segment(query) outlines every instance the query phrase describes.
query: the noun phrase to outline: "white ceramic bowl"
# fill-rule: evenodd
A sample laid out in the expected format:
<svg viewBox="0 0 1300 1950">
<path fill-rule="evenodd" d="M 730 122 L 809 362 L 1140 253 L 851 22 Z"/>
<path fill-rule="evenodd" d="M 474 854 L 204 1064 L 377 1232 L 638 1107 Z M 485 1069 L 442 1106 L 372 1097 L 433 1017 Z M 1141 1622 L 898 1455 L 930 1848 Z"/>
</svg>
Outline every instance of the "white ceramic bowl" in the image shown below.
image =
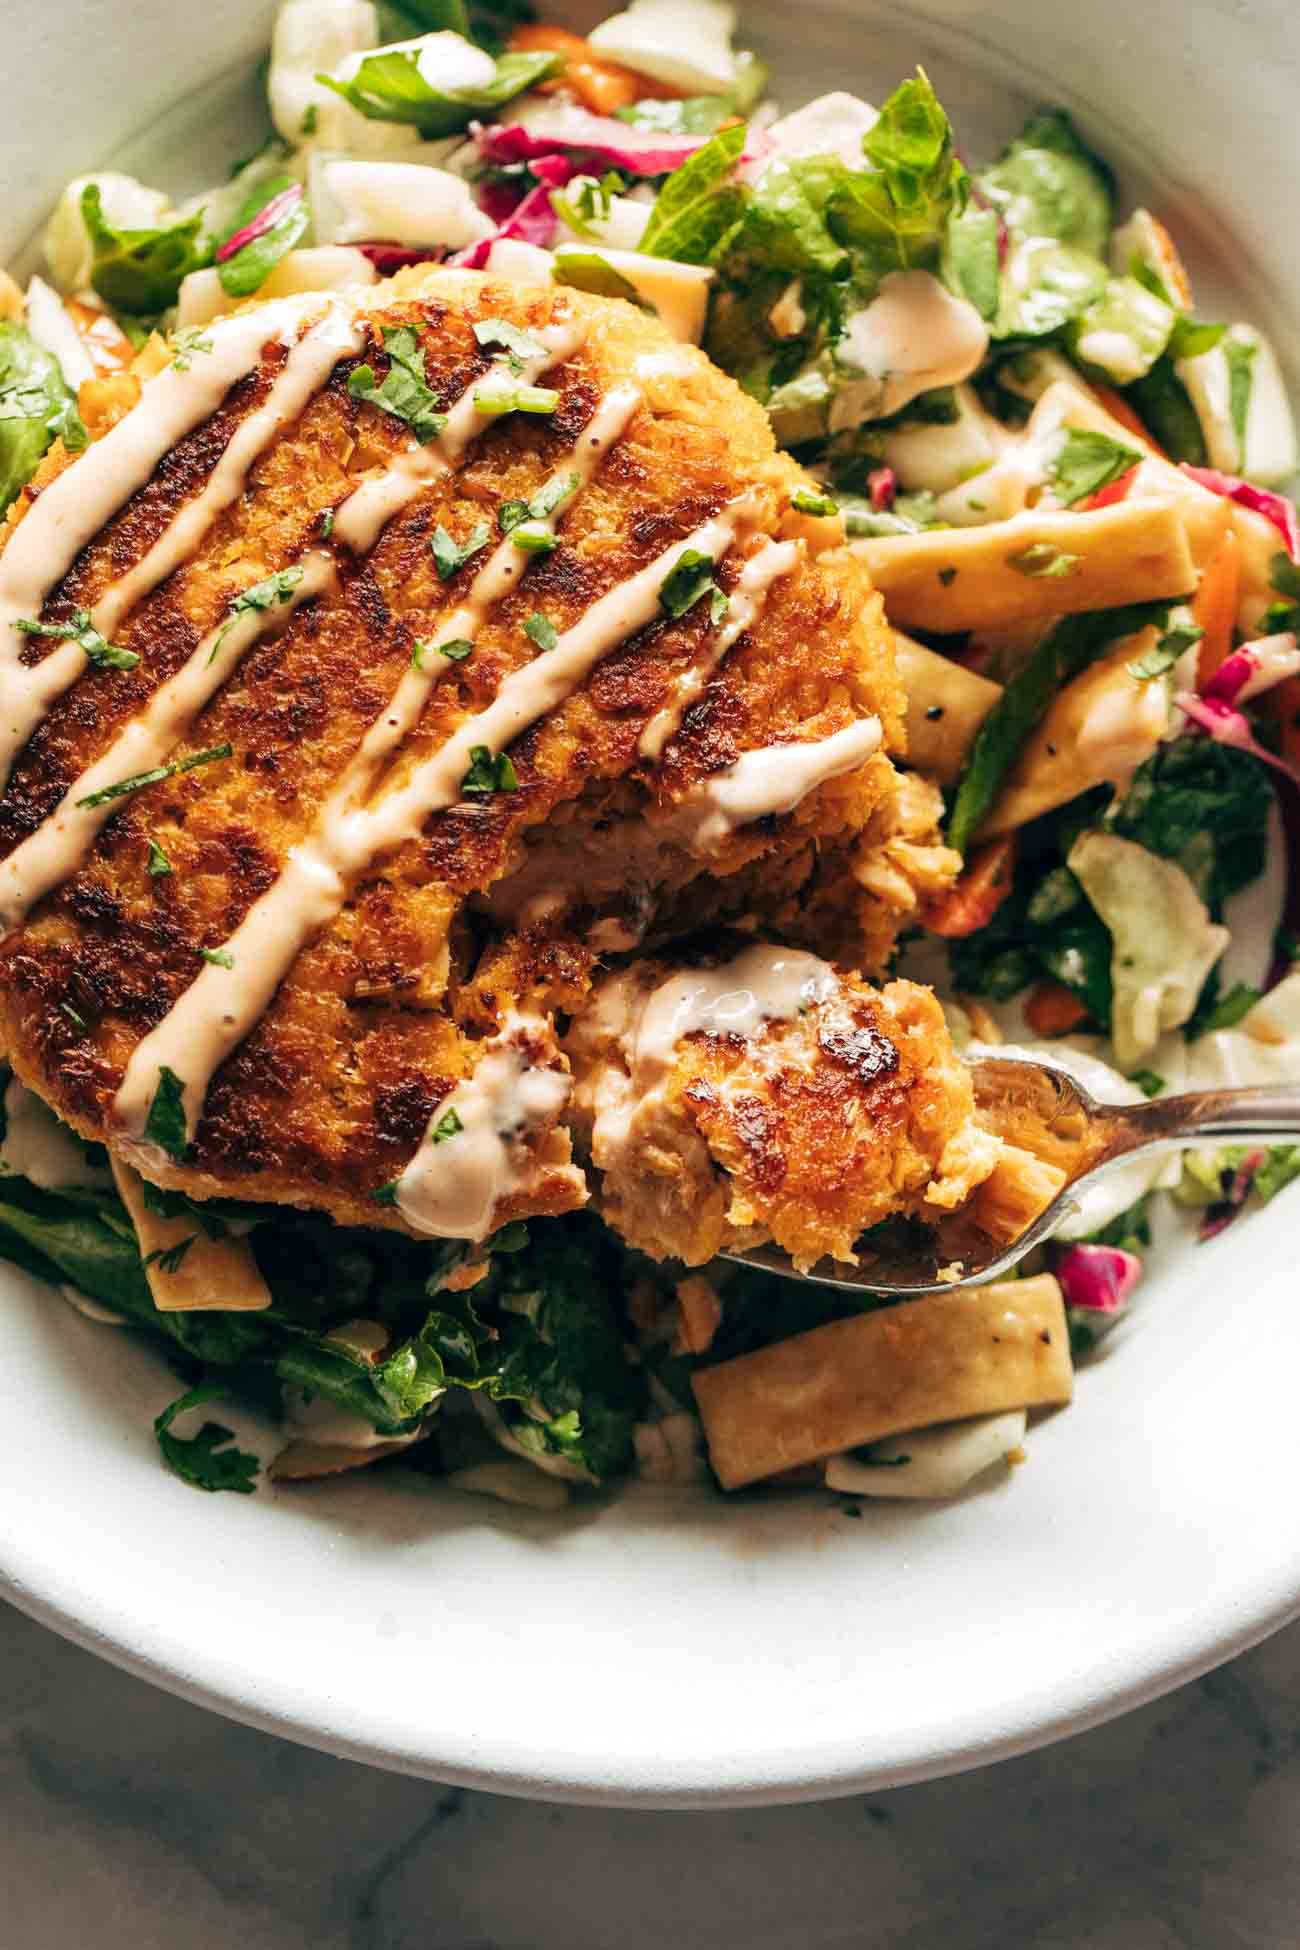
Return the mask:
<svg viewBox="0 0 1300 1950">
<path fill-rule="evenodd" d="M 15 1604 L 158 1684 L 269 1729 L 396 1768 L 510 1792 L 660 1806 L 820 1797 L 968 1766 L 1074 1731 L 1178 1683 L 1267 1633 L 1300 1608 L 1299 1421 L 1300 1311 L 1294 1299 L 1297 1199 L 1286 1200 L 1152 1279 L 1069 1411 L 1040 1427 L 1015 1481 L 946 1507 L 868 1507 L 857 1523 L 822 1504 L 634 1493 L 562 1520 L 520 1515 L 398 1475 L 249 1498 L 197 1496 L 161 1471 L 148 1423 L 174 1389 L 160 1362 L 4 1269 L 1 1374 L 0 1581 Z M 1026 0 L 938 0 L 909 14 L 852 0 L 762 1 L 745 20 L 790 102 L 835 85 L 877 96 L 920 58 L 974 154 L 1012 130 L 1029 100 L 1064 100 L 1192 248 L 1208 313 L 1224 295 L 1294 348 L 1300 289 L 1292 199 L 1300 171 L 1292 0 L 1090 0 L 1088 7 Z M 12 256 L 70 174 L 119 157 L 186 190 L 209 178 L 255 134 L 253 67 L 264 46 L 270 8 L 259 0 L 64 0 L 60 7 L 9 9 L 4 127 L 0 262 Z"/>
</svg>

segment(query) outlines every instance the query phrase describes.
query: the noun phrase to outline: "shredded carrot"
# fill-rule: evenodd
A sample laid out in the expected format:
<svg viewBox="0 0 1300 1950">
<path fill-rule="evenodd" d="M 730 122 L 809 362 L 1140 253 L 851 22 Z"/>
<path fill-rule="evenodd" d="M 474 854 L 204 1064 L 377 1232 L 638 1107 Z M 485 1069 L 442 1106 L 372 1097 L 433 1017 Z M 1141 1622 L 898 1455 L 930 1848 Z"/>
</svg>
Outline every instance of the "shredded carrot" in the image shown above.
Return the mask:
<svg viewBox="0 0 1300 1950">
<path fill-rule="evenodd" d="M 966 869 L 954 885 L 927 906 L 922 916 L 922 923 L 929 931 L 948 938 L 965 937 L 986 926 L 1012 890 L 1017 843 L 1013 833 L 992 840 L 972 855 Z"/>
<path fill-rule="evenodd" d="M 98 374 L 102 376 L 122 371 L 130 366 L 135 354 L 131 341 L 108 314 L 73 299 L 66 299 L 64 307 Z"/>
<path fill-rule="evenodd" d="M 1149 449 L 1164 459 L 1170 458 L 1155 440 L 1137 413 L 1125 398 L 1115 389 L 1104 384 L 1092 384 L 1092 391 L 1106 412 Z"/>
<path fill-rule="evenodd" d="M 1085 1006 L 1069 989 L 1054 981 L 1044 981 L 1037 984 L 1026 1002 L 1024 1012 L 1027 1025 L 1036 1035 L 1048 1037 L 1066 1034 L 1086 1019 L 1088 1012 Z"/>
<path fill-rule="evenodd" d="M 1202 575 L 1191 604 L 1194 621 L 1205 631 L 1198 648 L 1197 665 L 1197 687 L 1202 690 L 1231 651 L 1240 590 L 1240 543 L 1235 529 L 1228 529 Z"/>
<path fill-rule="evenodd" d="M 597 115 L 608 115 L 639 100 L 678 98 L 684 91 L 652 80 L 601 57 L 584 38 L 558 27 L 538 23 L 522 25 L 512 33 L 509 45 L 513 52 L 557 52 L 566 56 L 563 72 L 537 85 L 538 93 L 571 92 L 584 107 Z"/>
</svg>

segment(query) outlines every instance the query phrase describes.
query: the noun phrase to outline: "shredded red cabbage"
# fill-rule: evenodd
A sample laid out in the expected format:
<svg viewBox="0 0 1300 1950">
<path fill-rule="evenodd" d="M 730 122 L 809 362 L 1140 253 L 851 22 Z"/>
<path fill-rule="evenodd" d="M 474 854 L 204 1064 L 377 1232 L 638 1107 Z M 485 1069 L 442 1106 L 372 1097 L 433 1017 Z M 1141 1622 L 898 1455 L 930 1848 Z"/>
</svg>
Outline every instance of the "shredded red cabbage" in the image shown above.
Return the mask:
<svg viewBox="0 0 1300 1950">
<path fill-rule="evenodd" d="M 1200 697 L 1192 693 L 1182 692 L 1177 695 L 1175 701 L 1188 718 L 1216 742 L 1247 752 L 1276 769 L 1296 785 L 1300 787 L 1300 768 L 1267 749 L 1256 740 L 1246 717 L 1232 705 L 1212 696 Z"/>
<path fill-rule="evenodd" d="M 419 263 L 440 261 L 445 254 L 444 249 L 436 246 L 414 247 L 386 241 L 364 242 L 353 246 L 367 258 L 383 278 L 403 268 Z"/>
<path fill-rule="evenodd" d="M 887 512 L 893 507 L 898 491 L 898 479 L 892 467 L 883 466 L 871 471 L 868 476 L 868 493 L 872 509 L 877 512 Z"/>
<path fill-rule="evenodd" d="M 1295 674 L 1300 663 L 1295 634 L 1286 632 L 1244 644 L 1228 655 L 1204 687 L 1202 696 L 1216 703 L 1237 705 L 1247 697 L 1260 694 Z"/>
<path fill-rule="evenodd" d="M 1055 1269 L 1067 1307 L 1105 1314 L 1121 1312 L 1141 1275 L 1142 1263 L 1138 1256 L 1124 1249 L 1094 1244 L 1080 1244 L 1067 1247 L 1057 1261 Z"/>
<path fill-rule="evenodd" d="M 248 223 L 235 232 L 218 247 L 215 254 L 216 262 L 223 263 L 265 234 L 286 216 L 302 199 L 304 193 L 301 184 L 292 184 L 269 200 Z"/>
<path fill-rule="evenodd" d="M 1264 516 L 1282 533 L 1290 558 L 1300 561 L 1300 524 L 1295 507 L 1286 497 L 1220 471 L 1182 463 L 1182 470 L 1206 488 Z"/>
<path fill-rule="evenodd" d="M 456 253 L 448 262 L 460 268 L 483 269 L 495 243 L 506 240 L 526 242 L 544 248 L 549 247 L 554 237 L 557 221 L 550 202 L 551 190 L 544 184 L 538 184 L 523 197 L 512 212 L 493 234 Z"/>
<path fill-rule="evenodd" d="M 471 131 L 485 159 L 500 163 L 534 162 L 560 151 L 576 151 L 592 162 L 634 176 L 657 176 L 671 172 L 703 146 L 705 138 L 696 136 L 676 137 L 657 132 L 639 132 L 633 126 L 578 109 L 559 106 L 538 116 L 535 128 L 516 124 L 471 124 Z"/>
</svg>

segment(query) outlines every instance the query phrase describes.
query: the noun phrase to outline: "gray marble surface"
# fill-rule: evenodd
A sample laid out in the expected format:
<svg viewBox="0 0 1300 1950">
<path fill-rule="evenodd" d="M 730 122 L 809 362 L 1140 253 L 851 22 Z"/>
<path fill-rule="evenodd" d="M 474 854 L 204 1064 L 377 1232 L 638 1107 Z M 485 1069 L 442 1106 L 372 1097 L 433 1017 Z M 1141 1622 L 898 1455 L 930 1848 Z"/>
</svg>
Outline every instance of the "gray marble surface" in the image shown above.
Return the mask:
<svg viewBox="0 0 1300 1950">
<path fill-rule="evenodd" d="M 1057 1748 L 966 1777 L 821 1806 L 753 1812 L 653 1814 L 547 1807 L 398 1779 L 239 1728 L 158 1693 L 0 1608 L 0 1943 L 4 1950 L 469 1950 L 923 1950 L 1093 1950 L 1293 1950 L 1300 1938 L 1300 1626 L 1160 1703 Z"/>
</svg>

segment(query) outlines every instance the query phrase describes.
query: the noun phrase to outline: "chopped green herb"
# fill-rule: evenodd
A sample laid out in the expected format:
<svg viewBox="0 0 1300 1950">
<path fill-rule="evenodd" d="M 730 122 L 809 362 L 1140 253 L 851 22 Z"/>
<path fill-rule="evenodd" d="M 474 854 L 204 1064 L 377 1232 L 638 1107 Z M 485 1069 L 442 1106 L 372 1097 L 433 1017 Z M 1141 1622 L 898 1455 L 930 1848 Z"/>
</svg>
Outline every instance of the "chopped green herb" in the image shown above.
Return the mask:
<svg viewBox="0 0 1300 1950">
<path fill-rule="evenodd" d="M 1148 1069 L 1141 1069 L 1130 1074 L 1129 1080 L 1141 1090 L 1146 1097 L 1154 1098 L 1165 1088 L 1166 1078 Z"/>
<path fill-rule="evenodd" d="M 1187 1040 L 1197 1040 L 1200 1036 L 1236 1026 L 1261 999 L 1261 991 L 1250 984 L 1238 981 L 1211 1007 L 1203 1013 L 1199 1009 L 1186 1026 L 1184 1034 Z"/>
<path fill-rule="evenodd" d="M 205 335 L 202 327 L 186 327 L 176 332 L 172 339 L 172 348 L 175 355 L 171 361 L 173 369 L 184 373 L 190 369 L 193 356 L 213 352 L 213 339 Z"/>
<path fill-rule="evenodd" d="M 557 537 L 539 521 L 528 518 L 510 529 L 511 539 L 517 547 L 529 554 L 543 554 L 551 552 L 558 546 Z"/>
<path fill-rule="evenodd" d="M 1172 628 L 1163 634 L 1153 648 L 1141 657 L 1127 664 L 1129 675 L 1143 681 L 1158 677 L 1170 670 L 1183 654 L 1200 641 L 1204 634 L 1202 627 L 1190 623 Z"/>
<path fill-rule="evenodd" d="M 438 653 L 445 658 L 454 662 L 465 660 L 472 652 L 474 645 L 471 639 L 457 638 L 436 645 Z"/>
<path fill-rule="evenodd" d="M 529 517 L 529 505 L 526 501 L 515 499 L 502 501 L 498 510 L 498 525 L 503 534 L 510 532 Z"/>
<path fill-rule="evenodd" d="M 503 319 L 488 318 L 474 322 L 473 331 L 478 344 L 484 348 L 498 346 L 504 351 L 509 369 L 516 377 L 522 374 L 525 361 L 544 360 L 548 357 L 548 348 L 533 335 Z"/>
<path fill-rule="evenodd" d="M 455 1108 L 451 1106 L 429 1130 L 428 1141 L 432 1144 L 439 1144 L 461 1133 L 464 1128 L 463 1123 Z"/>
<path fill-rule="evenodd" d="M 201 948 L 198 953 L 207 963 L 227 969 L 235 967 L 235 960 L 232 954 L 224 949 L 211 949 Z"/>
<path fill-rule="evenodd" d="M 1081 561 L 1080 556 L 1058 549 L 1048 543 L 1037 543 L 1007 558 L 1008 566 L 1031 579 L 1063 579 L 1073 574 Z"/>
<path fill-rule="evenodd" d="M 370 1194 L 371 1201 L 382 1206 L 393 1206 L 397 1204 L 398 1181 L 395 1180 L 381 1186 Z"/>
<path fill-rule="evenodd" d="M 334 527 L 336 511 L 331 507 L 322 511 L 319 519 L 318 528 L 319 535 L 322 540 L 328 540 L 332 535 Z"/>
<path fill-rule="evenodd" d="M 179 1268 L 190 1248 L 195 1242 L 197 1235 L 190 1235 L 169 1248 L 156 1250 L 145 1257 L 141 1263 L 145 1266 L 156 1265 L 163 1273 L 174 1274 Z"/>
<path fill-rule="evenodd" d="M 93 807 L 113 801 L 148 786 L 187 772 L 210 763 L 230 758 L 234 749 L 227 743 L 178 761 L 132 776 L 76 802 L 79 807 Z"/>
<path fill-rule="evenodd" d="M 161 1149 L 177 1163 L 183 1162 L 188 1146 L 187 1122 L 183 1099 L 184 1083 L 167 1065 L 159 1067 L 159 1081 L 144 1125 L 144 1138 Z"/>
<path fill-rule="evenodd" d="M 371 404 L 409 426 L 417 441 L 425 445 L 437 437 L 446 425 L 446 414 L 437 409 L 435 396 L 427 382 L 424 349 L 415 330 L 407 326 L 383 329 L 384 346 L 390 362 L 389 372 L 379 384 L 369 362 L 358 366 L 349 377 L 348 388 L 351 397 Z"/>
<path fill-rule="evenodd" d="M 525 621 L 523 627 L 526 635 L 544 652 L 554 649 L 559 639 L 557 630 L 548 618 L 540 612 L 536 612 Z"/>
<path fill-rule="evenodd" d="M 308 138 L 316 134 L 318 123 L 318 107 L 317 103 L 310 103 L 305 111 L 301 119 L 299 132 L 301 137 Z"/>
<path fill-rule="evenodd" d="M 89 1029 L 85 1020 L 75 1009 L 71 1004 L 65 1002 L 59 1005 L 61 1010 L 76 1029 L 84 1033 Z"/>
<path fill-rule="evenodd" d="M 791 495 L 791 505 L 795 510 L 814 516 L 833 516 L 839 512 L 839 503 L 829 494 L 820 494 L 806 487 L 800 487 Z"/>
<path fill-rule="evenodd" d="M 140 663 L 139 654 L 109 643 L 93 625 L 90 613 L 84 609 L 76 609 L 65 623 L 46 623 L 24 618 L 17 619 L 14 625 L 21 633 L 30 636 L 74 641 L 86 656 L 89 663 L 96 668 L 133 669 Z"/>
<path fill-rule="evenodd" d="M 1071 428 L 1066 432 L 1063 444 L 1047 469 L 1058 497 L 1065 506 L 1069 506 L 1096 493 L 1121 477 L 1143 458 L 1138 451 L 1102 433 Z"/>
<path fill-rule="evenodd" d="M 557 390 L 533 385 L 517 384 L 477 388 L 473 396 L 475 408 L 482 416 L 499 417 L 515 412 L 547 416 L 555 411 L 561 397 Z"/>
<path fill-rule="evenodd" d="M 458 544 L 441 524 L 437 525 L 430 544 L 439 578 L 447 581 L 488 544 L 491 530 L 485 521 L 475 526 L 464 544 Z"/>
<path fill-rule="evenodd" d="M 544 519 L 557 509 L 577 491 L 580 481 L 577 473 L 572 472 L 552 478 L 544 483 L 528 503 L 528 515 L 535 519 Z"/>
<path fill-rule="evenodd" d="M 729 612 L 730 606 L 730 599 L 724 590 L 719 586 L 715 585 L 710 594 L 709 601 L 711 621 L 715 626 L 721 622 Z"/>
<path fill-rule="evenodd" d="M 671 618 L 681 618 L 704 596 L 716 592 L 725 596 L 714 579 L 715 562 L 713 557 L 697 549 L 685 548 L 662 583 L 659 593 L 660 605 Z"/>
<path fill-rule="evenodd" d="M 956 566 L 946 566 L 937 572 L 938 580 L 942 586 L 949 587 L 956 579 L 959 572 Z"/>
<path fill-rule="evenodd" d="M 153 1426 L 166 1467 L 189 1485 L 209 1492 L 230 1491 L 242 1494 L 252 1493 L 259 1466 L 257 1456 L 224 1445 L 233 1442 L 233 1432 L 217 1422 L 205 1422 L 192 1440 L 170 1435 L 171 1425 L 181 1414 L 211 1400 L 224 1398 L 229 1391 L 220 1384 L 203 1384 L 182 1395 L 157 1417 Z"/>
<path fill-rule="evenodd" d="M 1229 337 L 1223 341 L 1222 349 L 1229 380 L 1229 412 L 1232 425 L 1237 438 L 1239 461 L 1244 462 L 1248 419 L 1253 382 L 1253 367 L 1259 349 L 1257 342 Z"/>
<path fill-rule="evenodd" d="M 471 764 L 462 781 L 461 787 L 462 793 L 487 795 L 499 791 L 512 791 L 518 788 L 517 774 L 508 754 L 503 752 L 494 757 L 487 746 L 479 745 L 471 748 L 470 754 Z"/>
<path fill-rule="evenodd" d="M 214 661 L 230 631 L 241 615 L 252 612 L 265 612 L 277 605 L 288 604 L 304 578 L 305 570 L 302 564 L 293 564 L 275 573 L 237 595 L 228 603 L 227 620 L 219 632 L 208 660 L 209 664 Z"/>
<path fill-rule="evenodd" d="M 148 851 L 147 872 L 150 877 L 157 878 L 169 876 L 174 872 L 172 864 L 160 844 L 151 837 L 148 841 Z"/>
</svg>

